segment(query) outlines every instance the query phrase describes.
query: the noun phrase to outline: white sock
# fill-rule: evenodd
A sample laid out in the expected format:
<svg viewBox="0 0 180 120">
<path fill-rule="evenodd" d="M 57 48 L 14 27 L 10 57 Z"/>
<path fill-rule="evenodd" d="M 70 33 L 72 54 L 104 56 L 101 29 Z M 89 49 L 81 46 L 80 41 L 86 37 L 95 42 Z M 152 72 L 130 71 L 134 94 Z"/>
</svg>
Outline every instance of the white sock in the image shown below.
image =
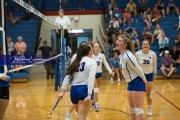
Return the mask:
<svg viewBox="0 0 180 120">
<path fill-rule="evenodd" d="M 68 112 L 67 115 L 71 115 L 72 114 Z"/>
<path fill-rule="evenodd" d="M 98 102 L 95 102 L 95 105 L 98 105 Z"/>
</svg>

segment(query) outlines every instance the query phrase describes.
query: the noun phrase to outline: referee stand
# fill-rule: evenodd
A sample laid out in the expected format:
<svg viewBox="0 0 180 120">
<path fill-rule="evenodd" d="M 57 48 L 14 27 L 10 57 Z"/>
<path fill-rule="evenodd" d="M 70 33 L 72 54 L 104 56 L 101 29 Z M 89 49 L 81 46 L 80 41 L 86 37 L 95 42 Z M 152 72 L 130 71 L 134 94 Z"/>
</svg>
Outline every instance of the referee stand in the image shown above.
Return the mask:
<svg viewBox="0 0 180 120">
<path fill-rule="evenodd" d="M 61 52 L 62 56 L 59 56 L 61 57 L 56 59 L 55 74 L 55 91 L 57 91 L 59 86 L 59 89 L 62 84 L 65 76 L 66 66 L 66 61 L 67 57 L 66 52 L 66 39 L 62 37 L 64 36 L 63 30 L 64 32 L 63 27 L 64 26 L 60 26 L 60 28 L 62 28 L 61 32 L 58 34 L 61 34 L 61 37 L 56 39 L 56 48 L 57 54 L 60 54 Z"/>
</svg>

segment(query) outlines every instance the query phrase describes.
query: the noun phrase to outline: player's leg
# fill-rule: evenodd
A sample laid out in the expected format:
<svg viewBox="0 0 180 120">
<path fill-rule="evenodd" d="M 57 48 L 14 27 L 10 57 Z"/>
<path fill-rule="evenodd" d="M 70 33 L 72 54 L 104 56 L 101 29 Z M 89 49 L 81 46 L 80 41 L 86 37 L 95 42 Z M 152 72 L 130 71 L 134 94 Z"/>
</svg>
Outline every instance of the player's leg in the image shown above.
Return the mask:
<svg viewBox="0 0 180 120">
<path fill-rule="evenodd" d="M 69 109 L 65 117 L 65 120 L 70 120 L 71 113 L 73 112 L 74 109 L 74 105 L 71 103 L 71 105 L 69 106 Z M 78 107 L 76 106 L 76 107 Z M 76 104 L 75 104 L 76 105 Z"/>
<path fill-rule="evenodd" d="M 0 87 L 0 120 L 3 120 L 3 118 L 5 114 L 5 112 L 9 102 L 9 88 L 7 87 Z"/>
<path fill-rule="evenodd" d="M 128 103 L 129 107 L 128 105 L 130 116 L 130 120 L 136 120 L 136 114 L 135 114 L 133 100 L 132 95 L 132 91 L 127 91 Z"/>
<path fill-rule="evenodd" d="M 118 79 L 117 81 L 120 82 L 121 81 L 120 78 L 119 68 L 115 68 L 115 71 L 117 75 Z"/>
<path fill-rule="evenodd" d="M 148 74 L 145 74 L 145 76 L 147 80 L 146 91 L 146 95 L 148 107 L 148 114 L 146 115 L 151 116 L 152 116 L 153 112 L 152 114 L 152 90 L 153 84 L 154 74 L 152 73 Z"/>
<path fill-rule="evenodd" d="M 94 86 L 94 95 L 95 107 L 95 111 L 99 111 L 98 97 L 99 90 L 101 78 L 102 78 L 102 73 L 97 73 Z"/>
</svg>

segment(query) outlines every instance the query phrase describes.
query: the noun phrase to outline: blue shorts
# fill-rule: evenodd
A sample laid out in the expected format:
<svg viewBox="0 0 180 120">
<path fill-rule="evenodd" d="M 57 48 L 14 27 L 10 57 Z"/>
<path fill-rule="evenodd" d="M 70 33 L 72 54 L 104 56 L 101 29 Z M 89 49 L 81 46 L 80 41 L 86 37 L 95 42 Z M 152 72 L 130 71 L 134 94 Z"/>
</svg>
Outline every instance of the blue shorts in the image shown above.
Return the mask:
<svg viewBox="0 0 180 120">
<path fill-rule="evenodd" d="M 146 79 L 148 82 L 152 82 L 154 78 L 154 74 L 152 73 L 148 74 L 145 74 Z"/>
<path fill-rule="evenodd" d="M 132 39 L 132 41 L 136 41 L 136 36 L 134 36 L 130 39 Z"/>
<path fill-rule="evenodd" d="M 94 77 L 98 78 L 102 77 L 102 73 L 96 73 L 96 76 Z"/>
<path fill-rule="evenodd" d="M 71 102 L 74 104 L 78 104 L 79 99 L 80 100 L 84 100 L 87 96 L 88 94 L 88 90 L 87 85 L 76 85 L 71 87 L 70 96 Z M 91 96 L 91 99 L 93 99 L 93 96 Z"/>
<path fill-rule="evenodd" d="M 130 91 L 144 91 L 145 93 L 146 89 L 145 84 L 142 79 L 138 76 L 139 77 L 137 77 L 130 82 L 128 84 L 127 90 Z"/>
</svg>

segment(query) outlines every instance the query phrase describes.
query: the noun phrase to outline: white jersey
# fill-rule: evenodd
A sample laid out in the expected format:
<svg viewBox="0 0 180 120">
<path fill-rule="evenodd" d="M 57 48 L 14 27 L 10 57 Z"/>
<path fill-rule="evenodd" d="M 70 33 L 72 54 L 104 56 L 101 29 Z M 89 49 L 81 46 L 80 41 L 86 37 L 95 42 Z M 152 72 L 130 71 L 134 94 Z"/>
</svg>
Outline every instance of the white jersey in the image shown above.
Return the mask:
<svg viewBox="0 0 180 120">
<path fill-rule="evenodd" d="M 98 56 L 97 56 L 93 54 L 92 58 L 97 62 L 97 71 L 95 72 L 100 73 L 102 72 L 102 62 L 106 68 L 111 75 L 112 71 L 109 66 L 108 62 L 107 62 L 104 54 L 100 53 L 99 52 Z"/>
<path fill-rule="evenodd" d="M 139 65 L 136 60 L 136 57 L 128 50 L 126 50 L 123 55 L 122 53 L 120 56 L 120 68 L 122 71 L 124 77 L 126 81 L 126 82 L 130 82 L 131 81 L 137 77 L 140 76 L 138 77 L 142 78 L 143 81 L 146 81 L 146 79 L 143 72 L 141 67 Z"/>
<path fill-rule="evenodd" d="M 78 67 L 77 69 L 73 76 L 74 78 L 72 84 L 72 86 L 79 85 L 87 85 L 88 87 L 88 94 L 92 94 L 92 92 L 94 87 L 94 83 L 96 72 L 97 65 L 96 61 L 93 60 L 93 59 L 86 56 L 84 57 L 83 57 L 80 63 L 79 69 Z M 67 88 L 69 81 L 72 76 L 70 75 L 66 75 L 62 85 L 62 89 L 67 90 Z"/>
<path fill-rule="evenodd" d="M 136 57 L 138 62 L 144 73 L 144 74 L 148 74 L 152 73 L 156 74 L 157 72 L 157 57 L 155 53 L 156 52 L 154 52 L 151 50 L 150 49 L 148 54 L 145 54 L 141 51 L 143 50 L 138 50 L 140 51 L 136 52 Z"/>
<path fill-rule="evenodd" d="M 77 56 L 76 52 L 71 58 L 70 60 L 70 64 L 72 64 L 72 63 L 76 58 Z"/>
</svg>

